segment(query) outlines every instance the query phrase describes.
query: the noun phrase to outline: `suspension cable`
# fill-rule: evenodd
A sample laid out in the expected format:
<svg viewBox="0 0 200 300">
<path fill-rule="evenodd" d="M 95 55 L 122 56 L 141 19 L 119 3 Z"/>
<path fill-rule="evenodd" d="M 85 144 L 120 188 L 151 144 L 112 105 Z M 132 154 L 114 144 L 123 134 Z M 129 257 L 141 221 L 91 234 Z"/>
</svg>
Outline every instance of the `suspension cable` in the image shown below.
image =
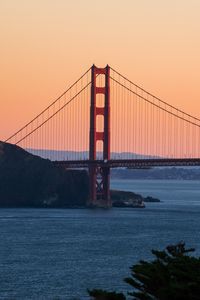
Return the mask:
<svg viewBox="0 0 200 300">
<path fill-rule="evenodd" d="M 135 92 L 131 89 L 127 87 L 123 84 L 121 83 L 117 80 L 110 76 L 111 79 L 127 90 L 131 92 L 140 98 L 147 102 L 155 107 L 159 108 L 161 110 L 165 111 L 165 112 L 178 118 L 189 123 L 190 124 L 194 125 L 200 128 L 200 125 L 197 124 L 188 120 L 183 117 L 179 116 L 172 112 L 162 107 L 155 103 L 154 103 L 143 96 L 142 96 L 139 94 Z"/>
<path fill-rule="evenodd" d="M 49 117 L 39 125 L 30 132 L 27 134 L 22 138 L 15 143 L 16 145 L 18 144 L 32 134 L 40 128 L 51 119 L 64 108 L 68 105 L 79 95 L 91 84 L 91 81 L 87 84 L 75 95 L 66 103 L 55 112 Z"/>
<path fill-rule="evenodd" d="M 6 139 L 4 142 L 7 142 L 15 136 L 21 131 L 27 127 L 32 123 L 44 113 L 50 108 L 58 101 L 70 90 L 91 70 L 91 66 L 81 77 L 77 80 L 66 90 L 57 98 L 47 107 L 40 113 L 25 125 L 22 127 L 16 132 Z"/>
<path fill-rule="evenodd" d="M 189 117 L 195 120 L 200 122 L 200 119 L 189 114 L 168 103 L 154 95 L 146 90 L 142 88 L 138 85 L 131 81 L 126 77 L 124 76 L 120 73 L 111 67 L 110 67 L 112 71 L 113 71 L 124 79 L 128 81 L 128 82 L 132 84 L 137 88 L 139 88 L 139 89 L 147 94 L 152 97 L 164 104 L 177 111 L 184 114 Z"/>
</svg>

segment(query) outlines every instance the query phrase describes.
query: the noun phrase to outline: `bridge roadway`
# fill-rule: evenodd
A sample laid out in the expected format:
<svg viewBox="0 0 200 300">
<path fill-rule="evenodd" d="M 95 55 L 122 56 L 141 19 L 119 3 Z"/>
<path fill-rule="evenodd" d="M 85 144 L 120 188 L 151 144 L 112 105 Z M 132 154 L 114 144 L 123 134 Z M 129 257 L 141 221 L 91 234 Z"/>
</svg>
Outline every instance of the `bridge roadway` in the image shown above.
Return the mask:
<svg viewBox="0 0 200 300">
<path fill-rule="evenodd" d="M 154 159 L 125 159 L 97 160 L 93 161 L 89 160 L 80 160 L 58 161 L 54 161 L 54 164 L 58 166 L 62 166 L 65 168 L 86 168 L 91 165 L 99 166 L 100 167 L 119 168 L 123 167 L 124 168 L 133 168 L 137 169 L 144 168 L 159 167 L 180 166 L 200 166 L 200 158 L 158 158 Z"/>
</svg>

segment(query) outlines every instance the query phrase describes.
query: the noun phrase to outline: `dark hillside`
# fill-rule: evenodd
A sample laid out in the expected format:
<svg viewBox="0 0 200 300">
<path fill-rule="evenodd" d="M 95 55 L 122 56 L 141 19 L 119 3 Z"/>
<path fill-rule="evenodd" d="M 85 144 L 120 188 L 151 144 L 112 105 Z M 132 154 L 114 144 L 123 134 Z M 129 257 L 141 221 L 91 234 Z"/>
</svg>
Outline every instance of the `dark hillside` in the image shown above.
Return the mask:
<svg viewBox="0 0 200 300">
<path fill-rule="evenodd" d="M 2 142 L 0 142 L 0 207 L 9 207 L 13 206 L 18 207 L 26 206 L 24 207 L 63 207 L 84 206 L 88 196 L 88 176 L 86 171 L 65 170 L 55 167 L 52 162 L 29 153 L 17 146 Z"/>
</svg>

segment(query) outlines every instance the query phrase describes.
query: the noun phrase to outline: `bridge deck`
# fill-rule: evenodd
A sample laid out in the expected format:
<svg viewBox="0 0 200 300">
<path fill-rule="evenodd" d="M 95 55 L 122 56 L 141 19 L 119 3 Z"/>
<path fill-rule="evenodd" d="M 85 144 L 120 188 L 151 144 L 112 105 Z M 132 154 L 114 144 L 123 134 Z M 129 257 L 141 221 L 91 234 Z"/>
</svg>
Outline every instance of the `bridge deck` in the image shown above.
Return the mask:
<svg viewBox="0 0 200 300">
<path fill-rule="evenodd" d="M 191 158 L 187 159 L 183 158 L 176 158 L 169 159 L 160 158 L 156 159 L 122 159 L 103 161 L 105 160 L 97 160 L 93 161 L 87 160 L 80 160 L 58 161 L 54 161 L 54 164 L 58 166 L 62 166 L 66 168 L 86 168 L 91 165 L 95 165 L 103 167 L 103 166 L 113 168 L 118 168 L 122 167 L 129 168 L 144 168 L 157 167 L 178 166 L 200 166 L 200 159 L 198 158 Z"/>
</svg>

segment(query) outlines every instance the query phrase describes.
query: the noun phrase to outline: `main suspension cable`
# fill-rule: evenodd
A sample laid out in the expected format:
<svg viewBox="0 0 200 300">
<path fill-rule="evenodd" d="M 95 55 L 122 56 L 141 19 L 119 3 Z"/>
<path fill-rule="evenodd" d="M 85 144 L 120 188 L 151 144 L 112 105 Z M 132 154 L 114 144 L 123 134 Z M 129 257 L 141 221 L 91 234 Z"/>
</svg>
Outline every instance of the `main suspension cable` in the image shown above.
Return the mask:
<svg viewBox="0 0 200 300">
<path fill-rule="evenodd" d="M 92 83 L 90 82 L 87 84 L 75 95 L 66 103 L 55 112 L 49 117 L 39 125 L 30 132 L 27 134 L 22 138 L 15 143 L 16 145 L 18 144 L 36 131 L 40 128 L 51 119 L 56 115 L 64 108 L 68 105 L 79 95 Z"/>
<path fill-rule="evenodd" d="M 164 104 L 177 111 L 184 114 L 189 117 L 199 122 L 200 122 L 200 119 L 189 114 L 180 109 L 179 109 L 176 107 L 168 103 L 154 95 L 141 87 L 133 82 L 111 67 L 110 67 L 113 72 L 114 72 L 130 83 L 133 84 L 136 88 L 140 88 L 139 89 L 147 94 L 152 97 Z"/>
<path fill-rule="evenodd" d="M 155 107 L 156 107 L 161 110 L 182 120 L 188 122 L 188 123 L 200 128 L 200 125 L 197 124 L 186 119 L 186 118 L 179 116 L 172 112 L 162 107 L 146 98 L 135 92 L 131 89 L 127 87 L 123 84 L 117 80 L 110 76 L 111 79 L 124 88 L 137 96 L 147 102 Z M 190 116 L 189 114 L 188 116 Z"/>
<path fill-rule="evenodd" d="M 23 130 L 36 120 L 57 102 L 69 91 L 88 73 L 91 69 L 91 67 L 77 80 L 66 90 L 57 98 L 47 107 L 40 113 L 30 121 L 9 137 L 4 141 L 7 142 L 14 137 Z"/>
</svg>

